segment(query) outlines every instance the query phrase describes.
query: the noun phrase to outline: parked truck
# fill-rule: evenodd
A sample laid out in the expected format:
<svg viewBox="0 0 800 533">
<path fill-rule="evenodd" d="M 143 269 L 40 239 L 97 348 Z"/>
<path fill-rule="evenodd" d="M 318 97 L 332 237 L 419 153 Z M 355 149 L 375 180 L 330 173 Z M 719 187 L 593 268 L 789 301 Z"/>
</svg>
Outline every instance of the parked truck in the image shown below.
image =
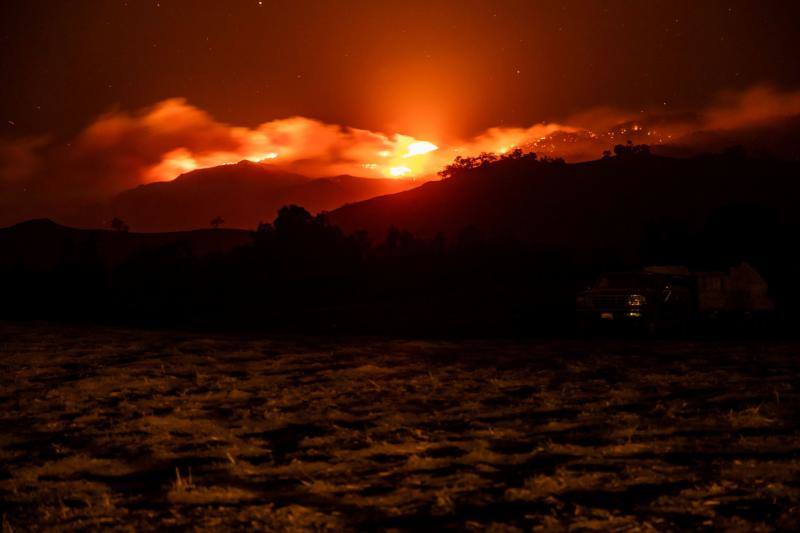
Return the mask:
<svg viewBox="0 0 800 533">
<path fill-rule="evenodd" d="M 725 271 L 690 271 L 687 267 L 659 266 L 647 267 L 640 271 L 628 272 L 604 273 L 586 290 L 578 295 L 576 301 L 576 316 L 579 330 L 584 331 L 600 326 L 615 325 L 629 326 L 652 333 L 669 330 L 682 332 L 692 323 L 729 320 L 761 321 L 775 309 L 768 293 L 767 283 L 749 263 L 742 263 Z"/>
</svg>

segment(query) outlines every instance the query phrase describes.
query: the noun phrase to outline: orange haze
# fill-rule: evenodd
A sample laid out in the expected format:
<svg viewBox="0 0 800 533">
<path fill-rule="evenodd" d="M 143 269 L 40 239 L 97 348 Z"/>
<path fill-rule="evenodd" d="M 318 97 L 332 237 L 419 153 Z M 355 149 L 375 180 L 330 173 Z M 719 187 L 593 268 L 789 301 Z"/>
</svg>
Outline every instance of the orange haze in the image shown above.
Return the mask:
<svg viewBox="0 0 800 533">
<path fill-rule="evenodd" d="M 349 174 L 368 177 L 426 177 L 434 175 L 458 155 L 475 155 L 481 152 L 503 152 L 519 148 L 574 161 L 597 158 L 603 150 L 630 139 L 655 145 L 669 144 L 695 132 L 741 128 L 784 117 L 800 114 L 800 92 L 782 92 L 768 86 L 757 86 L 746 91 L 721 95 L 718 101 L 701 112 L 669 115 L 643 111 L 636 112 L 600 108 L 573 115 L 558 123 L 543 123 L 525 127 L 492 127 L 468 139 L 445 141 L 446 137 L 419 139 L 400 133 L 386 133 L 328 124 L 307 117 L 293 117 L 266 122 L 252 129 L 220 123 L 207 113 L 178 98 L 169 99 L 134 113 L 114 112 L 102 116 L 82 132 L 74 144 L 77 159 L 101 160 L 110 165 L 111 175 L 129 174 L 120 178 L 125 186 L 172 179 L 191 170 L 247 160 L 265 163 L 313 175 Z"/>
<path fill-rule="evenodd" d="M 170 180 L 187 171 L 246 160 L 261 162 L 279 169 L 315 176 L 346 174 L 368 177 L 409 178 L 430 178 L 457 156 L 469 156 L 484 152 L 504 152 L 517 148 L 576 161 L 598 158 L 603 151 L 628 140 L 655 145 L 686 145 L 699 132 L 717 131 L 738 132 L 800 115 L 800 92 L 785 92 L 765 84 L 744 91 L 725 93 L 703 110 L 669 114 L 657 111 L 597 108 L 565 118 L 557 123 L 540 123 L 525 127 L 493 127 L 466 139 L 451 140 L 447 132 L 422 139 L 396 132 L 387 133 L 329 124 L 303 116 L 269 121 L 254 128 L 225 124 L 181 98 L 168 99 L 135 112 L 113 111 L 101 116 L 68 142 L 57 143 L 48 137 L 0 140 L 0 191 L 5 200 L 0 206 L 14 218 L 46 214 L 49 208 L 95 200 L 145 183 Z"/>
</svg>

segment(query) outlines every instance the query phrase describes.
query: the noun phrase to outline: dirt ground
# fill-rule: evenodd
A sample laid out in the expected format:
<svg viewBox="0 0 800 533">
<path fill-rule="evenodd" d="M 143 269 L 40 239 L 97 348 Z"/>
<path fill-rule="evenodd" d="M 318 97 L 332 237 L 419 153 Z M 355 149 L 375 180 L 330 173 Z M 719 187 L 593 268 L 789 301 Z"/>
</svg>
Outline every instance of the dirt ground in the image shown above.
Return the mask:
<svg viewBox="0 0 800 533">
<path fill-rule="evenodd" d="M 259 339 L 40 324 L 0 324 L 0 505 L 3 531 L 58 529 L 200 529 L 338 530 L 357 529 L 577 530 L 794 529 L 800 528 L 800 344 L 639 341 L 455 342 L 368 339 L 343 340 Z"/>
</svg>

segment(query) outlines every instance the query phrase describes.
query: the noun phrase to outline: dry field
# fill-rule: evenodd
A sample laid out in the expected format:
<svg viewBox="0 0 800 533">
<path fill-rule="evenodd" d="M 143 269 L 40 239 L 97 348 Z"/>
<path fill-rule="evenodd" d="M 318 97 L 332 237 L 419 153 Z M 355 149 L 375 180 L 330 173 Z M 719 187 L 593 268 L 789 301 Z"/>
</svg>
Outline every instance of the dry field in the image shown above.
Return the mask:
<svg viewBox="0 0 800 533">
<path fill-rule="evenodd" d="M 800 527 L 800 344 L 602 341 L 454 342 L 371 339 L 241 339 L 222 336 L 28 324 L 0 324 L 0 507 L 3 531 L 58 529 L 257 529 L 280 530 L 414 529 L 572 530 L 793 529 Z"/>
</svg>

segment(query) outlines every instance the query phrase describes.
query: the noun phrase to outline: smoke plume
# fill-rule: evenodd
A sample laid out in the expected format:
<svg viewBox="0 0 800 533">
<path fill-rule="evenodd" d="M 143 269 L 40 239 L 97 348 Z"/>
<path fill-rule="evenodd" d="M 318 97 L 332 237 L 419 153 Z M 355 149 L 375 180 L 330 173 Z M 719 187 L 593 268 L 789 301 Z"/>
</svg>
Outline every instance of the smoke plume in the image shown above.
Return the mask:
<svg viewBox="0 0 800 533">
<path fill-rule="evenodd" d="M 505 152 L 516 148 L 575 161 L 594 159 L 619 142 L 647 143 L 656 148 L 683 147 L 698 151 L 708 148 L 700 145 L 712 138 L 731 143 L 750 141 L 753 137 L 747 133 L 781 124 L 800 115 L 800 91 L 783 91 L 765 84 L 744 91 L 724 93 L 703 110 L 675 112 L 597 108 L 575 114 L 556 123 L 542 123 L 520 128 L 494 127 L 461 141 L 445 142 L 435 139 L 419 139 L 398 133 L 390 134 L 329 124 L 301 116 L 270 121 L 253 128 L 224 124 L 208 113 L 177 97 L 137 111 L 111 111 L 97 118 L 68 143 L 57 145 L 47 137 L 0 140 L 0 190 L 3 194 L 3 223 L 30 216 L 45 216 L 56 207 L 96 201 L 141 184 L 172 179 L 191 170 L 249 160 L 284 170 L 316 176 L 347 174 L 369 177 L 407 177 L 430 178 L 457 156 L 467 156 L 485 152 Z M 762 139 L 763 146 L 770 146 L 770 139 Z M 798 157 L 795 153 L 777 154 Z"/>
</svg>

